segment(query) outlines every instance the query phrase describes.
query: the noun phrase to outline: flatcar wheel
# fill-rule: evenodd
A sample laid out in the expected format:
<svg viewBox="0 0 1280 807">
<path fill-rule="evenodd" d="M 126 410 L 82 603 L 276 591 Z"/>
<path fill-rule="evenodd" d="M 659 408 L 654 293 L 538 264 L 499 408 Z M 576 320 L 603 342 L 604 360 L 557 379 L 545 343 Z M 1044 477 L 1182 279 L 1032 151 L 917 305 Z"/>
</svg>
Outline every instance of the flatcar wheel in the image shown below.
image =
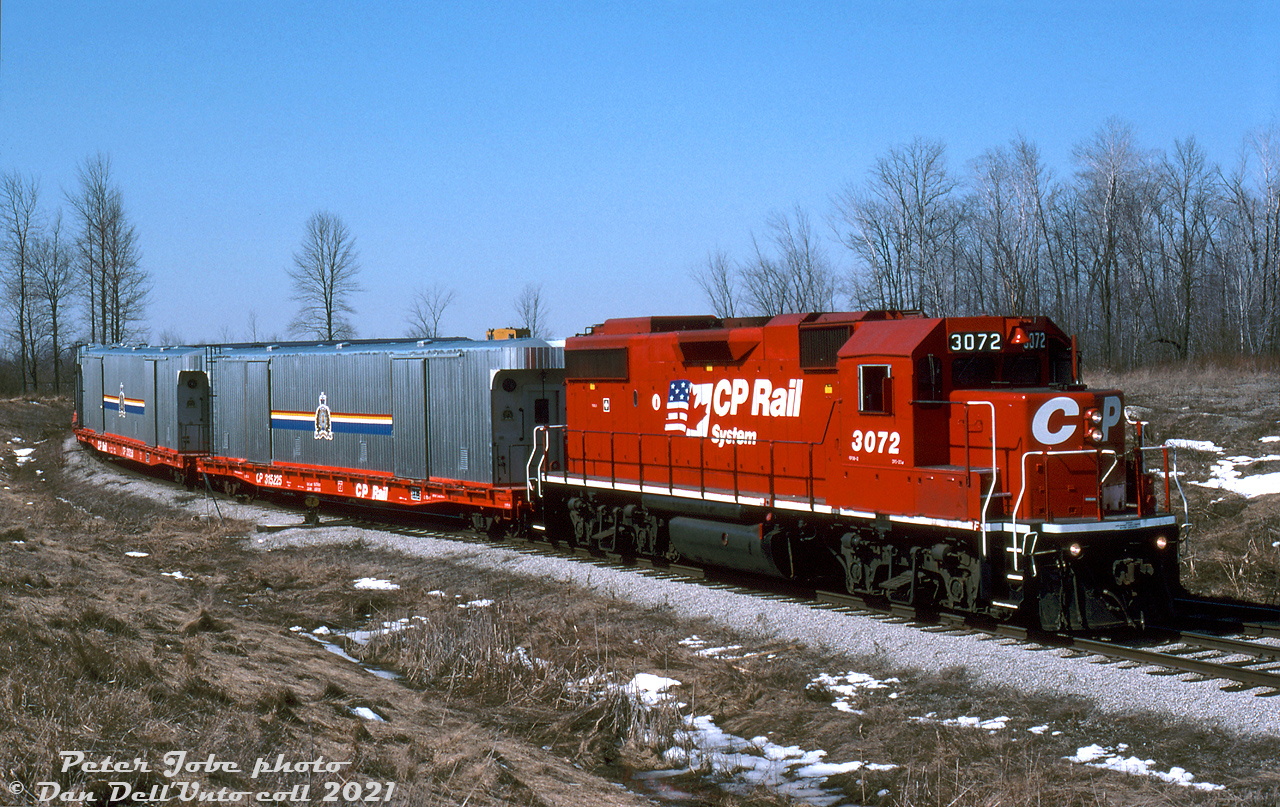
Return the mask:
<svg viewBox="0 0 1280 807">
<path fill-rule="evenodd" d="M 320 500 L 318 496 L 309 495 L 304 498 L 303 503 L 306 509 L 304 517 L 304 523 L 308 526 L 318 526 L 320 522 L 319 511 Z"/>
<path fill-rule="evenodd" d="M 496 521 L 492 516 L 480 513 L 472 513 L 470 517 L 471 521 L 471 527 L 473 531 L 484 534 L 491 539 L 495 539 Z"/>
</svg>

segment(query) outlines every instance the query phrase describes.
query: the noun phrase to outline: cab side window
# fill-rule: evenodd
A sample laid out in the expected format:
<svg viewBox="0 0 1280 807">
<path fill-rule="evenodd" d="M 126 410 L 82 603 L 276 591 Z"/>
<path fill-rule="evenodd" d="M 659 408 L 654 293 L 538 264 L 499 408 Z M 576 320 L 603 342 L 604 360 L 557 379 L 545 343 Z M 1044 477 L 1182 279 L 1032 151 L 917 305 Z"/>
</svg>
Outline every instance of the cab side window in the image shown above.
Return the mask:
<svg viewBox="0 0 1280 807">
<path fill-rule="evenodd" d="M 890 367 L 886 365 L 861 365 L 859 369 L 859 412 L 870 414 L 892 414 L 892 392 Z"/>
</svg>

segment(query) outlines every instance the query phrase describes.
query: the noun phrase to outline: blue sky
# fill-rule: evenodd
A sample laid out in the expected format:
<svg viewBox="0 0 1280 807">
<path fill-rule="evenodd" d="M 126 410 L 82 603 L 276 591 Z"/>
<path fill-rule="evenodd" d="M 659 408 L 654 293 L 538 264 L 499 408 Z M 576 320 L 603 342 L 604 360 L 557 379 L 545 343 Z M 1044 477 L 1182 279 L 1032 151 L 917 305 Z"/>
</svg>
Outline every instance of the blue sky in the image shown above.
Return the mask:
<svg viewBox="0 0 1280 807">
<path fill-rule="evenodd" d="M 877 156 L 920 135 L 945 141 L 951 170 L 963 174 L 970 160 L 1020 133 L 1037 143 L 1056 176 L 1071 175 L 1071 150 L 1113 115 L 1129 121 L 1145 149 L 1171 149 L 1174 139 L 1194 134 L 1216 162 L 1233 165 L 1246 132 L 1276 121 L 1280 105 L 1280 2 L 1170 3 L 756 3 L 695 0 L 644 3 L 90 2 L 6 0 L 0 8 L 0 169 L 37 176 L 46 208 L 60 207 L 82 161 L 100 151 L 109 156 L 155 285 L 147 317 L 154 335 L 167 330 L 191 341 L 245 335 L 250 310 L 261 334 L 285 335 L 294 310 L 286 274 L 310 214 L 323 209 L 340 215 L 357 239 L 364 291 L 353 299 L 359 336 L 402 336 L 408 299 L 416 288 L 439 283 L 459 292 L 443 323 L 447 332 L 474 337 L 513 321 L 512 301 L 525 283 L 542 283 L 555 335 L 568 336 L 608 317 L 704 312 L 708 308 L 688 274 L 714 248 L 744 258 L 771 211 L 803 207 L 821 224 L 841 186 L 863 180 Z M 851 261 L 833 241 L 828 253 L 843 270 Z"/>
</svg>

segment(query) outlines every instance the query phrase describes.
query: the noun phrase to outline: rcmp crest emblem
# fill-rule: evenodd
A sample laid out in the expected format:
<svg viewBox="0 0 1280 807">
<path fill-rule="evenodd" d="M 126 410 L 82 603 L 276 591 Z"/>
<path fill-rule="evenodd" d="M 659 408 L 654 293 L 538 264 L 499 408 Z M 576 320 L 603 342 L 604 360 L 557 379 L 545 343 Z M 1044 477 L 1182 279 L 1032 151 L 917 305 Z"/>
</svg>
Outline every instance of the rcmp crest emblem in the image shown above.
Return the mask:
<svg viewBox="0 0 1280 807">
<path fill-rule="evenodd" d="M 118 417 L 122 418 L 126 418 L 126 399 L 123 381 L 120 385 L 117 405 Z"/>
<path fill-rule="evenodd" d="M 322 391 L 319 396 L 318 406 L 315 411 L 314 422 L 314 439 L 319 440 L 321 439 L 332 440 L 333 436 L 331 416 L 330 410 L 326 403 L 327 397 Z"/>
</svg>

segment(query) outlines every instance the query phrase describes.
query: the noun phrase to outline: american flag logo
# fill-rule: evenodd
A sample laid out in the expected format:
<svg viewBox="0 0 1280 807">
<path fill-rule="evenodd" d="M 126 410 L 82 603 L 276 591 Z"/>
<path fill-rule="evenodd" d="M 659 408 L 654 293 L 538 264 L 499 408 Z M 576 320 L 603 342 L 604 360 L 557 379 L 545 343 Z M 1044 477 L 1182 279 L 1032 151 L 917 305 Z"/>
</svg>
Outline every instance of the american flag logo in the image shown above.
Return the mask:
<svg viewBox="0 0 1280 807">
<path fill-rule="evenodd" d="M 687 380 L 675 380 L 670 383 L 666 409 L 667 413 L 665 430 L 686 433 L 692 388 L 691 382 Z"/>
</svg>

